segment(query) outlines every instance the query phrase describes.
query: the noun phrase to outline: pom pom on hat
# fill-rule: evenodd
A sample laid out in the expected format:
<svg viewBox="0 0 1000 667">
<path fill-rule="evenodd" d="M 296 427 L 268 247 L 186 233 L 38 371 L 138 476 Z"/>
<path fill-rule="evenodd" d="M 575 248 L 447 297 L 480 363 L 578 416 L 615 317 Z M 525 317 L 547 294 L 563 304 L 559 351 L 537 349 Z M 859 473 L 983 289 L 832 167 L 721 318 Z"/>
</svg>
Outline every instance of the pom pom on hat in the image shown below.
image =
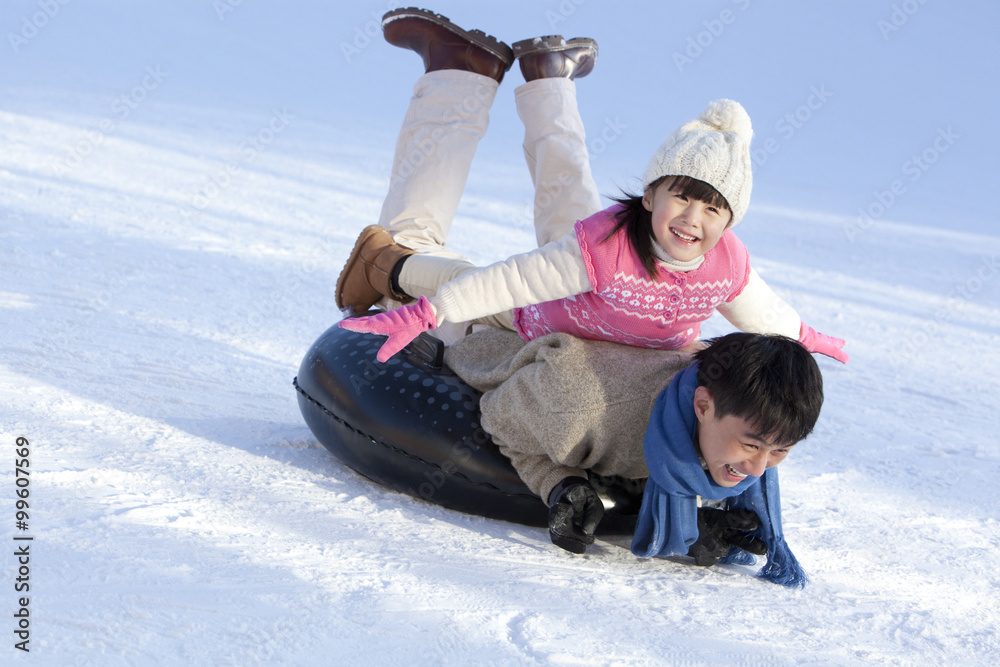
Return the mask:
<svg viewBox="0 0 1000 667">
<path fill-rule="evenodd" d="M 748 209 L 752 184 L 752 166 L 749 148 L 753 133 L 750 117 L 739 103 L 726 99 L 712 101 L 696 118 L 686 123 L 668 137 L 652 157 L 643 179 L 643 189 L 664 176 L 687 176 L 709 183 L 724 196 L 732 211 L 732 225 L 738 224 Z"/>
<path fill-rule="evenodd" d="M 720 131 L 731 131 L 745 138 L 749 145 L 753 132 L 750 117 L 742 106 L 737 102 L 726 99 L 720 99 L 710 103 L 699 115 L 700 120 Z"/>
</svg>

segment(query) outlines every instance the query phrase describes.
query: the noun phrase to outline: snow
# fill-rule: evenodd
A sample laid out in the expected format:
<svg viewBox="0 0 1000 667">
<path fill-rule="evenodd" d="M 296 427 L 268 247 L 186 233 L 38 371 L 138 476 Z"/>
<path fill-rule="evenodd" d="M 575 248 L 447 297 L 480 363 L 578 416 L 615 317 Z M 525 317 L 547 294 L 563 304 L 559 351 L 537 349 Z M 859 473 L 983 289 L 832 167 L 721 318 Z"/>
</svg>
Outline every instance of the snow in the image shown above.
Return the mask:
<svg viewBox="0 0 1000 667">
<path fill-rule="evenodd" d="M 0 8 L 0 341 L 0 439 L 8 463 L 0 470 L 3 664 L 71 665 L 166 664 L 627 664 L 718 665 L 993 664 L 998 651 L 1000 447 L 997 443 L 1000 239 L 993 197 L 999 136 L 995 129 L 996 3 L 916 0 L 830 3 L 614 3 L 512 0 L 490 6 L 443 0 L 431 8 L 509 41 L 550 33 L 596 37 L 601 62 L 578 86 L 598 184 L 606 195 L 633 185 L 666 133 L 720 96 L 740 100 L 755 121 L 757 170 L 751 211 L 738 229 L 761 274 L 818 330 L 848 339 L 849 366 L 821 358 L 828 396 L 819 426 L 782 467 L 785 534 L 813 581 L 797 592 L 759 581 L 747 567 L 696 568 L 680 560 L 634 559 L 624 540 L 600 541 L 581 558 L 554 548 L 543 530 L 461 515 L 378 487 L 348 469 L 318 444 L 301 419 L 291 381 L 309 344 L 338 318 L 331 289 L 359 230 L 376 219 L 387 182 L 391 150 L 420 61 L 380 40 L 376 18 L 399 3 L 7 0 Z M 521 77 L 515 67 L 503 84 L 452 235 L 453 245 L 482 264 L 533 246 L 529 190 L 511 93 Z M 30 534 L 30 655 L 16 649 L 18 548 Z M 15 529 L 15 450 L 18 436 L 30 441 L 30 530 Z M 708 334 L 727 330 L 713 319 Z"/>
</svg>

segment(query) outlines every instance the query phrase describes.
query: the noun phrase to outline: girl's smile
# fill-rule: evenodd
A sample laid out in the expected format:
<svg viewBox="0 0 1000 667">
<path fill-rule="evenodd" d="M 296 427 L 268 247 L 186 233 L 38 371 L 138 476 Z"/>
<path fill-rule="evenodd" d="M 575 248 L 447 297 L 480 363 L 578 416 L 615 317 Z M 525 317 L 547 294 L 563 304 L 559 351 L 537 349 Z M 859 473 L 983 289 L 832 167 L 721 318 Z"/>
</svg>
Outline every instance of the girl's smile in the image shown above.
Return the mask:
<svg viewBox="0 0 1000 667">
<path fill-rule="evenodd" d="M 671 188 L 673 182 L 669 179 L 647 190 L 643 197 L 643 205 L 651 213 L 652 231 L 655 239 L 672 258 L 680 262 L 690 262 L 707 253 L 719 242 L 732 217 L 731 212 L 699 200 L 692 199 Z"/>
</svg>

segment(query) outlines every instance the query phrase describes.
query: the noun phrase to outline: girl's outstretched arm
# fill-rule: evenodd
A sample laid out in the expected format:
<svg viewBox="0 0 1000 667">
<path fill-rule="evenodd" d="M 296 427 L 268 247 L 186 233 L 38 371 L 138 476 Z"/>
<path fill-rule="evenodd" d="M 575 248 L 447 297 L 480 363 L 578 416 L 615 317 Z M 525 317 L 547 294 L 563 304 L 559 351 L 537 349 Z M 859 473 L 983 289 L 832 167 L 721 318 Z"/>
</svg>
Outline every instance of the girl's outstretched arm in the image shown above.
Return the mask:
<svg viewBox="0 0 1000 667">
<path fill-rule="evenodd" d="M 571 232 L 560 239 L 528 253 L 520 254 L 464 275 L 441 286 L 433 298 L 420 297 L 418 302 L 386 313 L 340 321 L 339 327 L 358 332 L 385 335 L 389 337 L 377 354 L 378 360 L 384 362 L 402 349 L 422 332 L 436 328 L 445 321 L 466 322 L 516 308 L 580 294 L 592 289 L 575 233 Z"/>
<path fill-rule="evenodd" d="M 431 300 L 437 311 L 439 321 L 465 322 L 518 308 L 576 295 L 593 289 L 589 279 L 581 250 L 575 232 L 570 232 L 559 239 L 532 251 L 516 255 L 464 275 L 441 286 Z"/>
<path fill-rule="evenodd" d="M 757 333 L 775 333 L 798 340 L 811 352 L 824 354 L 844 363 L 848 362 L 849 356 L 842 351 L 845 341 L 819 333 L 804 323 L 794 309 L 771 289 L 755 271 L 751 269 L 749 279 L 742 292 L 730 302 L 720 305 L 717 310 L 736 327 L 742 331 Z"/>
<path fill-rule="evenodd" d="M 731 301 L 720 305 L 717 310 L 739 330 L 751 333 L 774 333 L 797 339 L 800 332 L 801 319 L 795 309 L 774 292 L 763 280 L 755 270 L 751 269 L 748 281 L 741 293 Z"/>
</svg>

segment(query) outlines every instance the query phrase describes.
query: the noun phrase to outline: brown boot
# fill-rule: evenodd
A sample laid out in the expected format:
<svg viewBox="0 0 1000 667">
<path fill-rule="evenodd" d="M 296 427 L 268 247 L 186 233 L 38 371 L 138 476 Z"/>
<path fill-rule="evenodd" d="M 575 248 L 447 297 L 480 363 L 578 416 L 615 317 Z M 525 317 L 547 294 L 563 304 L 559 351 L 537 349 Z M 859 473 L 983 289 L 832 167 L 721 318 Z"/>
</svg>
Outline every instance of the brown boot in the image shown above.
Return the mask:
<svg viewBox="0 0 1000 667">
<path fill-rule="evenodd" d="M 365 228 L 361 233 L 336 284 L 335 298 L 338 308 L 352 307 L 356 313 L 367 312 L 381 297 L 388 297 L 397 301 L 405 302 L 411 300 L 410 296 L 393 290 L 391 282 L 393 271 L 399 261 L 416 253 L 412 250 L 396 244 L 387 230 L 379 225 L 372 225 Z"/>
<path fill-rule="evenodd" d="M 595 40 L 588 38 L 575 38 L 567 40 L 558 35 L 553 35 L 524 40 L 514 43 L 512 49 L 519 62 L 525 81 L 532 81 L 536 79 L 556 77 L 574 79 L 584 77 L 594 69 L 598 55 L 598 48 Z"/>
<path fill-rule="evenodd" d="M 383 16 L 382 27 L 385 38 L 390 44 L 415 51 L 423 58 L 426 72 L 448 69 L 470 71 L 502 82 L 505 72 L 513 65 L 514 56 L 510 46 L 478 30 L 467 31 L 452 23 L 448 18 L 424 9 L 407 8 L 390 11 Z"/>
</svg>

